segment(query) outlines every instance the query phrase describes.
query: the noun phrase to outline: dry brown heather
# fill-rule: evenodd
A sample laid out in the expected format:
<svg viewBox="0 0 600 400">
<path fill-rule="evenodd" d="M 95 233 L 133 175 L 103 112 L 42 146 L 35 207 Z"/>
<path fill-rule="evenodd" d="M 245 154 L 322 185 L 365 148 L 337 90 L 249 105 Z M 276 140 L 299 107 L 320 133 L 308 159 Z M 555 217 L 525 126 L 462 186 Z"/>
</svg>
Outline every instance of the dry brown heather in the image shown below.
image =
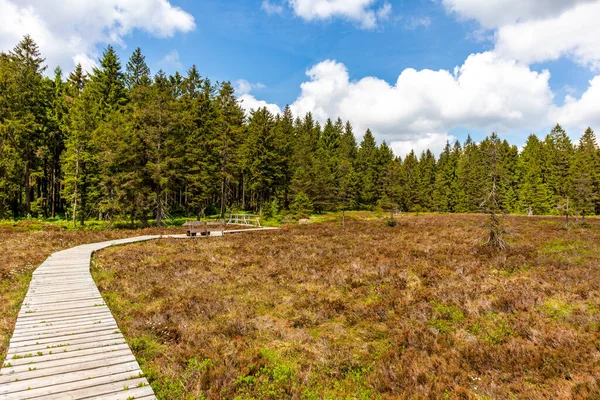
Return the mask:
<svg viewBox="0 0 600 400">
<path fill-rule="evenodd" d="M 275 232 L 254 233 L 207 240 L 164 240 L 104 250 L 97 257 L 92 268 L 100 287 L 160 399 L 204 398 L 215 399 L 462 398 L 483 399 L 600 398 L 600 220 L 593 220 L 587 228 L 563 229 L 560 219 L 515 217 L 508 218 L 510 249 L 497 254 L 473 244 L 482 235 L 483 216 L 447 216 L 429 215 L 404 217 L 396 228 L 385 227 L 384 221 L 354 221 L 344 228 L 331 223 L 292 227 Z"/>
<path fill-rule="evenodd" d="M 41 224 L 29 222 L 20 222 L 13 225 L 6 224 L 0 225 L 0 366 L 4 360 L 17 315 L 28 288 L 32 273 L 51 253 L 67 248 L 82 244 L 140 235 L 173 232 L 165 229 L 125 230 L 66 231 L 52 224 Z M 64 242 L 60 248 L 60 239 Z"/>
</svg>

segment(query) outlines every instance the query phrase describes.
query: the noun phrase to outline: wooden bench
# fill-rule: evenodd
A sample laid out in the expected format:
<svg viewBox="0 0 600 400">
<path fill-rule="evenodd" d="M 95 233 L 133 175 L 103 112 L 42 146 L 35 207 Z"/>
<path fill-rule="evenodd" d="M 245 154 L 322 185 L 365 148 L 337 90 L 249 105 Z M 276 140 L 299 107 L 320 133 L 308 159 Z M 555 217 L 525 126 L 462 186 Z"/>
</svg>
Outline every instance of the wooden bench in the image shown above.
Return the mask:
<svg viewBox="0 0 600 400">
<path fill-rule="evenodd" d="M 198 233 L 202 236 L 222 236 L 225 229 L 224 223 L 220 222 L 191 221 L 185 222 L 183 226 L 186 230 L 186 236 L 197 236 Z"/>
</svg>

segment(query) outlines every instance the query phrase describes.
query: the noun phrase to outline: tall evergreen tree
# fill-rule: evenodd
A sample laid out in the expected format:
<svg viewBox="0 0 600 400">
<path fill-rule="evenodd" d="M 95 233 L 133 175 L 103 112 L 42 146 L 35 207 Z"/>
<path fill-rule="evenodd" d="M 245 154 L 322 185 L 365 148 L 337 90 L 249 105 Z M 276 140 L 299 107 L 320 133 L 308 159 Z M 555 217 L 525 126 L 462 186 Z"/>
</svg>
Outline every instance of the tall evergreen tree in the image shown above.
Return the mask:
<svg viewBox="0 0 600 400">
<path fill-rule="evenodd" d="M 419 193 L 418 195 L 420 207 L 424 210 L 430 210 L 434 208 L 433 196 L 436 174 L 436 162 L 435 157 L 431 151 L 427 150 L 422 153 L 419 160 L 418 172 L 419 184 Z"/>
<path fill-rule="evenodd" d="M 73 71 L 69 75 L 67 82 L 67 87 L 66 92 L 70 97 L 74 97 L 81 94 L 87 83 L 88 77 L 84 72 L 81 64 L 79 62 Z"/>
<path fill-rule="evenodd" d="M 572 190 L 570 183 L 570 173 L 574 150 L 573 144 L 562 127 L 558 123 L 555 127 L 545 139 L 546 155 L 546 181 L 553 197 L 552 205 L 557 206 L 566 202 L 569 197 Z"/>
<path fill-rule="evenodd" d="M 469 136 L 464 144 L 461 155 L 458 161 L 457 170 L 457 177 L 458 189 L 456 212 L 476 212 L 485 196 L 485 180 L 486 172 L 481 151 L 478 145 L 472 141 L 471 137 Z"/>
<path fill-rule="evenodd" d="M 530 135 L 519 158 L 517 167 L 519 184 L 518 188 L 520 208 L 520 212 L 526 212 L 532 214 L 544 214 L 548 213 L 551 207 L 551 197 L 549 189 L 544 179 L 545 159 L 545 151 L 544 144 L 534 135 Z"/>
<path fill-rule="evenodd" d="M 24 193 L 25 213 L 30 214 L 34 194 L 32 184 L 32 175 L 39 166 L 36 154 L 43 144 L 48 115 L 47 111 L 51 94 L 44 83 L 43 73 L 46 68 L 38 46 L 30 36 L 25 36 L 8 55 L 2 55 L 3 70 L 1 86 L 3 94 L 1 100 L 2 117 L 0 121 L 0 140 L 6 157 L 11 158 L 11 165 L 5 169 L 4 187 L 10 191 L 19 193 L 17 201 L 21 204 L 21 193 Z M 18 215 L 18 204 L 13 202 L 13 214 Z"/>
<path fill-rule="evenodd" d="M 231 182 L 233 182 L 235 187 L 235 178 L 240 175 L 236 172 L 240 169 L 238 156 L 239 150 L 239 146 L 242 142 L 243 134 L 244 112 L 234 95 L 234 89 L 228 81 L 222 84 L 216 99 L 216 104 L 219 110 L 219 118 L 217 122 L 217 128 L 220 132 L 220 211 L 221 217 L 224 217 L 229 196 Z"/>
<path fill-rule="evenodd" d="M 361 183 L 361 191 L 360 195 L 361 203 L 364 207 L 368 207 L 372 206 L 376 203 L 377 199 L 379 185 L 378 162 L 378 148 L 374 137 L 371 131 L 367 130 L 357 152 L 356 167 Z"/>
<path fill-rule="evenodd" d="M 63 196 L 71 206 L 70 212 L 74 225 L 78 219 L 82 225 L 90 213 L 92 204 L 98 199 L 98 153 L 93 136 L 99 122 L 96 105 L 93 97 L 89 90 L 85 89 L 82 94 L 70 100 L 68 104 L 68 116 L 66 122 L 65 150 L 62 155 L 63 183 Z"/>
<path fill-rule="evenodd" d="M 571 195 L 576 209 L 582 217 L 594 214 L 598 199 L 597 182 L 600 166 L 597 161 L 598 147 L 594 133 L 589 127 L 583 135 L 575 152 L 571 166 L 570 177 Z"/>
<path fill-rule="evenodd" d="M 135 49 L 126 66 L 125 83 L 130 90 L 136 86 L 143 85 L 149 86 L 152 82 L 150 76 L 150 68 L 146 65 L 145 57 L 142 53 L 139 47 Z"/>
<path fill-rule="evenodd" d="M 248 179 L 247 183 L 249 188 L 253 194 L 255 207 L 261 212 L 266 202 L 273 193 L 273 188 L 274 184 L 281 176 L 281 172 L 272 161 L 277 159 L 278 155 L 276 150 L 274 137 L 275 131 L 275 122 L 272 114 L 264 107 L 257 110 L 252 110 L 248 130 L 248 136 L 244 145 L 245 149 L 244 153 L 248 167 Z"/>
<path fill-rule="evenodd" d="M 402 193 L 402 202 L 401 200 L 402 208 L 406 211 L 418 211 L 420 207 L 420 185 L 421 179 L 419 175 L 419 163 L 414 150 L 412 150 L 405 158 L 402 164 L 401 179 L 404 183 Z"/>
<path fill-rule="evenodd" d="M 111 112 L 119 110 L 126 102 L 125 76 L 122 70 L 120 60 L 113 47 L 109 45 L 103 53 L 99 68 L 94 68 L 90 81 L 89 86 L 95 102 L 98 108 L 100 117 L 103 118 Z"/>
</svg>

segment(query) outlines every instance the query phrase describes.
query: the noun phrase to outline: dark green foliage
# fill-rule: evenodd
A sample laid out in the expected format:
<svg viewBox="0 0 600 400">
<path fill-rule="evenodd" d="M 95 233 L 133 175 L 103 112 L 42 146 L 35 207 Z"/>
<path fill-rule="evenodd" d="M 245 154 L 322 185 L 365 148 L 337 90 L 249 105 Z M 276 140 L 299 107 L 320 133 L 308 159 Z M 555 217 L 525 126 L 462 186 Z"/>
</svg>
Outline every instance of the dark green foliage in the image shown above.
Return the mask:
<svg viewBox="0 0 600 400">
<path fill-rule="evenodd" d="M 145 61 L 145 57 L 142 53 L 139 47 L 134 51 L 127 64 L 125 78 L 127 86 L 130 89 L 140 85 L 146 85 L 146 86 L 151 84 L 150 73 L 150 69 L 147 65 Z"/>
<path fill-rule="evenodd" d="M 313 205 L 308 196 L 301 192 L 296 195 L 294 200 L 290 207 L 291 211 L 301 215 L 301 216 L 305 216 L 313 211 Z"/>
<path fill-rule="evenodd" d="M 532 134 L 521 152 L 494 133 L 477 144 L 469 137 L 465 143 L 447 144 L 438 158 L 429 150 L 396 158 L 386 142 L 378 143 L 370 129 L 365 132 L 358 146 L 351 123 L 327 118 L 322 127 L 312 114 L 294 116 L 289 105 L 280 116 L 261 108 L 246 115 L 229 82 L 213 84 L 193 66 L 184 74 L 167 75 L 160 70 L 153 79 L 141 50 L 136 48 L 123 70 L 116 52 L 110 46 L 105 50 L 99 64 L 88 77 L 79 64 L 65 79 L 58 68 L 52 79 L 44 77 L 45 63 L 32 39 L 26 36 L 9 54 L 0 53 L 0 218 L 29 216 L 44 217 L 63 215 L 74 223 L 92 218 L 162 223 L 172 216 L 201 217 L 208 214 L 224 215 L 233 209 L 276 215 L 280 210 L 301 213 L 380 208 L 420 212 L 478 212 L 490 210 L 482 205 L 494 187 L 498 213 L 564 214 L 569 203 L 569 213 L 583 217 L 600 213 L 600 151 L 593 131 L 589 128 L 576 146 L 558 124 L 542 142 Z"/>
</svg>

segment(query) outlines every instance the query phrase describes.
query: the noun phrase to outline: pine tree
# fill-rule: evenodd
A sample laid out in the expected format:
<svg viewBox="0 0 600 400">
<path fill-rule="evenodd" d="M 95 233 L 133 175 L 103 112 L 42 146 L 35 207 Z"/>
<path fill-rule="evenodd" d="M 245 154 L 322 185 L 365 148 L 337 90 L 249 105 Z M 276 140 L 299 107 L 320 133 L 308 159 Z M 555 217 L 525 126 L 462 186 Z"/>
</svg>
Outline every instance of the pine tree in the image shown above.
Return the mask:
<svg viewBox="0 0 600 400">
<path fill-rule="evenodd" d="M 219 155 L 221 149 L 219 140 L 220 136 L 217 123 L 219 112 L 215 99 L 215 89 L 208 79 L 201 79 L 196 69 L 192 67 L 189 71 L 184 83 L 185 88 L 182 107 L 183 111 L 182 119 L 186 126 L 184 130 L 185 138 L 185 191 L 188 203 L 198 218 L 202 216 L 207 208 L 219 193 L 220 181 Z"/>
<path fill-rule="evenodd" d="M 401 206 L 403 199 L 403 188 L 405 183 L 403 179 L 403 174 L 402 161 L 400 157 L 396 157 L 387 165 L 385 175 L 383 179 L 383 189 L 382 198 L 385 198 L 391 207 L 386 207 L 395 209 Z M 382 204 L 380 204 L 380 207 L 385 208 Z"/>
<path fill-rule="evenodd" d="M 256 208 L 261 212 L 266 202 L 273 193 L 273 185 L 280 178 L 282 173 L 272 161 L 278 159 L 278 155 L 274 143 L 274 133 L 275 123 L 273 115 L 265 108 L 251 111 L 250 122 L 248 128 L 248 136 L 244 145 L 245 149 L 245 158 L 248 165 L 248 184 L 249 188 L 256 196 Z"/>
<path fill-rule="evenodd" d="M 66 125 L 65 150 L 62 155 L 62 167 L 64 176 L 63 183 L 63 196 L 71 206 L 71 215 L 74 226 L 77 220 L 83 225 L 91 209 L 91 206 L 98 197 L 98 175 L 97 171 L 98 165 L 98 153 L 93 138 L 93 133 L 96 129 L 99 122 L 96 106 L 92 95 L 86 88 L 81 95 L 70 100 L 68 104 L 68 114 Z"/>
<path fill-rule="evenodd" d="M 292 162 L 294 173 L 292 180 L 292 191 L 294 195 L 303 193 L 312 199 L 315 193 L 312 185 L 314 168 L 313 167 L 315 153 L 317 148 L 319 132 L 311 113 L 308 113 L 302 121 L 298 119 L 295 123 L 295 136 L 293 146 L 293 155 Z"/>
<path fill-rule="evenodd" d="M 401 203 L 405 211 L 419 211 L 420 205 L 420 186 L 421 178 L 419 175 L 419 163 L 414 150 L 412 150 L 405 158 L 402 164 L 402 176 L 401 178 L 404 183 Z"/>
<path fill-rule="evenodd" d="M 436 174 L 436 162 L 435 157 L 430 150 L 422 152 L 419 162 L 418 169 L 418 176 L 419 180 L 418 187 L 419 194 L 418 195 L 420 207 L 424 210 L 432 210 L 434 207 L 433 197 Z"/>
<path fill-rule="evenodd" d="M 365 207 L 372 207 L 377 201 L 379 185 L 378 162 L 378 150 L 375 139 L 371 131 L 367 130 L 357 152 L 356 169 L 362 184 L 360 196 L 361 204 Z"/>
<path fill-rule="evenodd" d="M 236 172 L 240 169 L 238 160 L 239 146 L 242 141 L 243 132 L 244 112 L 234 95 L 234 89 L 228 81 L 221 85 L 218 96 L 216 98 L 216 104 L 219 110 L 219 118 L 217 122 L 217 128 L 220 132 L 220 216 L 224 217 L 228 200 L 230 188 L 230 184 L 239 174 Z"/>
<path fill-rule="evenodd" d="M 55 77 L 53 83 L 53 92 L 51 108 L 49 114 L 45 144 L 47 156 L 45 162 L 45 170 L 47 174 L 47 206 L 49 214 L 54 218 L 57 211 L 57 204 L 60 200 L 60 157 L 64 149 L 64 142 L 65 138 L 64 131 L 67 115 L 67 109 L 65 103 L 65 92 L 67 88 L 62 78 L 62 71 L 58 66 L 55 70 Z M 45 206 L 44 213 L 47 214 Z"/>
<path fill-rule="evenodd" d="M 574 149 L 571 141 L 561 126 L 557 125 L 545 139 L 546 155 L 546 181 L 551 192 L 553 200 L 553 206 L 561 205 L 565 204 L 571 193 L 572 189 L 569 182 L 571 165 L 574 153 Z"/>
<path fill-rule="evenodd" d="M 139 47 L 135 49 L 135 50 L 129 60 L 126 67 L 125 81 L 127 86 L 130 90 L 136 86 L 143 85 L 149 86 L 152 82 L 150 76 L 150 68 L 146 65 L 145 57 L 142 53 Z"/>
<path fill-rule="evenodd" d="M 90 81 L 89 86 L 95 102 L 99 110 L 99 114 L 102 119 L 111 112 L 119 110 L 126 102 L 125 76 L 121 68 L 121 64 L 117 55 L 113 47 L 109 45 L 103 54 L 100 64 L 100 68 L 94 68 Z"/>
<path fill-rule="evenodd" d="M 468 136 L 457 164 L 457 178 L 458 190 L 456 212 L 476 212 L 485 196 L 485 184 L 486 170 L 484 165 L 480 147 Z"/>
<path fill-rule="evenodd" d="M 21 201 L 21 192 L 25 195 L 25 212 L 30 215 L 34 192 L 32 184 L 32 175 L 39 166 L 36 154 L 44 142 L 44 130 L 47 124 L 49 100 L 51 96 L 44 82 L 43 73 L 46 68 L 37 45 L 30 36 L 25 36 L 8 55 L 2 55 L 2 61 L 4 73 L 0 84 L 2 88 L 2 118 L 0 122 L 0 139 L 5 155 L 12 160 L 10 167 L 5 170 L 4 186 L 13 192 L 19 187 L 18 203 Z M 18 215 L 18 206 L 14 203 L 13 210 Z"/>
<path fill-rule="evenodd" d="M 574 205 L 584 220 L 586 216 L 594 214 L 598 197 L 598 193 L 596 187 L 596 183 L 599 165 L 597 163 L 598 147 L 594 133 L 589 127 L 583 135 L 575 152 L 571 166 L 570 177 L 570 183 Z"/>
<path fill-rule="evenodd" d="M 457 141 L 454 147 L 451 147 L 449 142 L 447 142 L 436 166 L 435 180 L 433 186 L 433 192 L 432 197 L 433 205 L 432 209 L 441 212 L 454 212 L 456 205 L 456 194 L 457 190 L 456 173 L 457 162 L 460 155 L 460 145 Z"/>
<path fill-rule="evenodd" d="M 73 71 L 69 74 L 66 91 L 69 96 L 75 97 L 82 93 L 87 83 L 88 79 L 87 75 L 83 71 L 82 65 L 78 63 Z"/>
<path fill-rule="evenodd" d="M 277 185 L 281 191 L 283 198 L 283 208 L 289 209 L 289 198 L 291 187 L 292 178 L 294 173 L 293 166 L 294 133 L 294 121 L 291 109 L 288 104 L 285 108 L 281 118 L 279 118 L 275 128 L 276 146 L 279 157 L 279 167 L 281 170 L 281 178 Z"/>
<path fill-rule="evenodd" d="M 518 191 L 520 210 L 527 213 L 541 215 L 548 213 L 551 207 L 551 196 L 547 185 L 544 180 L 545 156 L 545 151 L 544 144 L 534 135 L 530 135 L 518 160 L 517 169 L 517 178 L 519 182 Z"/>
</svg>

